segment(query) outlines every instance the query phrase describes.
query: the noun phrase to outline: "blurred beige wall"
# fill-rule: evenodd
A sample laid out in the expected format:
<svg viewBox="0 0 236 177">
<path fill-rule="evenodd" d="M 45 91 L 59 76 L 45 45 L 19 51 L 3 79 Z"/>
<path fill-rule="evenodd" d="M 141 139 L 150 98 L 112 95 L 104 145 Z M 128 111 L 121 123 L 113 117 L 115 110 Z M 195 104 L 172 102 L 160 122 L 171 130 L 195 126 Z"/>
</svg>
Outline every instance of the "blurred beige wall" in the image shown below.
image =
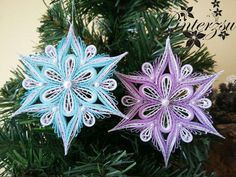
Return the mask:
<svg viewBox="0 0 236 177">
<path fill-rule="evenodd" d="M 37 45 L 38 39 L 38 35 L 36 31 L 37 28 L 40 24 L 39 20 L 41 16 L 45 13 L 46 9 L 45 5 L 43 4 L 42 0 L 0 0 L 0 60 L 1 58 L 0 69 L 1 72 L 0 77 L 0 86 L 2 86 L 5 82 L 11 75 L 10 70 L 14 70 L 17 64 L 19 64 L 18 59 L 18 55 L 27 55 L 33 52 L 34 47 Z M 231 74 L 236 74 L 236 30 L 231 32 L 229 37 L 223 41 L 218 37 L 204 42 L 208 47 L 211 54 L 215 55 L 214 59 L 217 61 L 216 71 L 225 70 L 224 74 L 220 78 L 216 83 L 224 82 L 227 76 Z M 210 2 L 213 0 L 202 0 L 197 3 L 192 0 L 189 0 L 190 4 L 194 6 L 194 16 L 203 21 L 207 21 L 209 17 L 206 17 L 211 7 Z M 225 1 L 221 0 L 221 7 L 223 10 L 223 14 L 222 18 L 226 19 L 233 22 L 236 21 L 236 0 L 229 0 Z"/>
<path fill-rule="evenodd" d="M 46 9 L 45 5 L 44 5 L 42 0 L 0 0 L 0 87 L 6 82 L 11 75 L 10 70 L 14 70 L 19 63 L 18 61 L 19 55 L 26 55 L 31 54 L 38 42 L 38 35 L 36 31 L 38 26 L 41 25 L 39 21 L 41 16 L 45 13 Z"/>
</svg>

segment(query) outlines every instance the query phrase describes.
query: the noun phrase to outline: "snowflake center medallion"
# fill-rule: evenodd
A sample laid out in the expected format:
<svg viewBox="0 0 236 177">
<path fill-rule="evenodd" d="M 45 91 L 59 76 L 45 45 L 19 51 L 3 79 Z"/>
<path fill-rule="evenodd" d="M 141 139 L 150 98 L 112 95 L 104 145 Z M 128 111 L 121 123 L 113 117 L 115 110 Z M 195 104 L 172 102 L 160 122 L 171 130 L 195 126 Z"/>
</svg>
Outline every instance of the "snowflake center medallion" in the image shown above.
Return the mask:
<svg viewBox="0 0 236 177">
<path fill-rule="evenodd" d="M 65 89 L 70 89 L 72 86 L 72 82 L 70 81 L 64 81 L 63 85 Z"/>
<path fill-rule="evenodd" d="M 168 99 L 163 99 L 161 102 L 162 106 L 165 107 L 169 106 L 170 102 Z"/>
<path fill-rule="evenodd" d="M 52 112 L 56 112 L 58 110 L 58 106 L 57 108 L 56 106 L 52 108 Z"/>
<path fill-rule="evenodd" d="M 111 131 L 123 129 L 130 129 L 140 133 L 140 139 L 144 142 L 152 141 L 153 145 L 163 154 L 165 165 L 167 165 L 171 153 L 178 146 L 178 142 L 181 140 L 186 143 L 190 143 L 193 139 L 193 134 L 199 132 L 210 133 L 221 136 L 212 125 L 209 115 L 203 111 L 211 106 L 211 101 L 207 98 L 205 98 L 209 92 L 212 84 L 219 74 L 207 75 L 192 73 L 193 69 L 191 65 L 187 64 L 181 67 L 180 62 L 173 53 L 170 44 L 170 40 L 167 38 L 165 50 L 163 56 L 152 64 L 147 62 L 142 65 L 142 72 L 138 75 L 128 75 L 117 73 L 118 77 L 126 88 L 128 89 L 129 95 L 124 96 L 121 101 L 123 105 L 129 107 L 127 115 L 128 120 L 123 120 L 115 127 Z"/>
</svg>

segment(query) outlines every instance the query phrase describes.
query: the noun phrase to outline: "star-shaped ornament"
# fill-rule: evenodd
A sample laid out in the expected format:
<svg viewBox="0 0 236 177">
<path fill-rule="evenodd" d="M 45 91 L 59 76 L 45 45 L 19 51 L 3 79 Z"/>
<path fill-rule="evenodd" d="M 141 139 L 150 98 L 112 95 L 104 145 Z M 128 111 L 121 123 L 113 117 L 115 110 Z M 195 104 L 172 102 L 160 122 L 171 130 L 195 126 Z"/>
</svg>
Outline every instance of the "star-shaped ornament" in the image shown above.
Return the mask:
<svg viewBox="0 0 236 177">
<path fill-rule="evenodd" d="M 123 117 L 125 117 L 118 109 L 116 105 L 115 99 L 111 92 L 117 88 L 117 81 L 111 78 L 115 65 L 128 53 L 125 53 L 115 57 L 111 57 L 107 55 L 101 55 L 97 54 L 97 48 L 93 45 L 85 46 L 81 40 L 74 35 L 73 26 L 71 24 L 67 37 L 62 39 L 60 43 L 55 47 L 49 44 L 45 49 L 45 53 L 37 55 L 31 55 L 27 57 L 22 57 L 21 61 L 26 68 L 26 73 L 27 75 L 22 84 L 26 91 L 26 97 L 21 106 L 13 115 L 14 116 L 26 112 L 35 114 L 41 117 L 40 121 L 43 126 L 47 126 L 52 125 L 55 131 L 63 140 L 65 155 L 67 153 L 72 140 L 81 130 L 84 125 L 87 127 L 92 127 L 95 123 L 96 119 L 102 118 L 111 114 Z"/>
<path fill-rule="evenodd" d="M 210 115 L 205 112 L 205 109 L 211 108 L 211 100 L 206 98 L 211 88 L 211 86 L 220 73 L 209 75 L 193 73 L 193 69 L 191 65 L 187 64 L 181 67 L 179 61 L 172 51 L 169 38 L 166 41 L 165 52 L 161 58 L 156 60 L 153 64 L 147 62 L 142 65 L 142 72 L 137 75 L 128 75 L 117 73 L 118 77 L 126 88 L 129 94 L 122 98 L 122 104 L 128 107 L 127 118 L 123 120 L 110 131 L 125 129 L 128 129 L 139 133 L 140 139 L 144 142 L 151 142 L 163 155 L 165 163 L 167 166 L 171 152 L 178 147 L 181 140 L 186 143 L 190 143 L 193 139 L 193 134 L 204 133 L 210 133 L 222 137 L 213 126 Z"/>
</svg>

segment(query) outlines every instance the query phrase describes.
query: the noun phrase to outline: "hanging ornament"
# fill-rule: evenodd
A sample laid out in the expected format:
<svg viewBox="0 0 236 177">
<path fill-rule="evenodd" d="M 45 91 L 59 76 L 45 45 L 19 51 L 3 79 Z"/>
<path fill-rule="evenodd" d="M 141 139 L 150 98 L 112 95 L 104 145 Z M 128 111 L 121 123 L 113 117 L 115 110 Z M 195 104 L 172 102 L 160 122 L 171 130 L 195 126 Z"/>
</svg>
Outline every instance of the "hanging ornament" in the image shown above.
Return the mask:
<svg viewBox="0 0 236 177">
<path fill-rule="evenodd" d="M 156 148 L 163 154 L 165 165 L 167 165 L 171 153 L 178 145 L 181 140 L 189 144 L 193 139 L 193 134 L 196 134 L 200 132 L 214 134 L 222 137 L 212 125 L 211 117 L 203 110 L 211 107 L 211 101 L 206 97 L 213 83 L 220 73 L 211 75 L 207 75 L 192 73 L 193 69 L 191 65 L 187 64 L 181 67 L 179 61 L 173 53 L 170 45 L 170 41 L 168 37 L 163 57 L 151 64 L 147 62 L 142 65 L 142 72 L 138 75 L 128 75 L 117 73 L 118 77 L 127 89 L 129 93 L 129 95 L 122 97 L 122 105 L 129 107 L 127 115 L 128 119 L 124 119 L 115 127 L 111 131 L 123 129 L 128 129 L 133 130 L 139 133 L 140 138 L 143 142 L 147 142 L 151 141 Z"/>
<path fill-rule="evenodd" d="M 111 94 L 111 91 L 115 90 L 117 86 L 116 80 L 110 78 L 112 74 L 113 69 L 116 65 L 127 53 L 125 53 L 115 57 L 110 57 L 106 55 L 98 55 L 96 47 L 93 45 L 85 46 L 83 42 L 74 35 L 73 26 L 71 24 L 67 37 L 61 40 L 61 42 L 55 47 L 49 44 L 45 49 L 45 53 L 38 55 L 32 55 L 28 57 L 22 57 L 21 61 L 26 68 L 27 75 L 22 84 L 27 91 L 26 93 L 26 97 L 21 106 L 12 116 L 27 112 L 34 113 L 41 116 L 40 121 L 43 126 L 47 126 L 52 125 L 55 131 L 63 141 L 65 154 L 66 154 L 73 138 L 78 134 L 83 126 L 92 127 L 95 123 L 96 118 L 101 118 L 104 116 L 112 114 L 123 117 L 125 116 L 118 110 L 114 98 Z"/>
</svg>

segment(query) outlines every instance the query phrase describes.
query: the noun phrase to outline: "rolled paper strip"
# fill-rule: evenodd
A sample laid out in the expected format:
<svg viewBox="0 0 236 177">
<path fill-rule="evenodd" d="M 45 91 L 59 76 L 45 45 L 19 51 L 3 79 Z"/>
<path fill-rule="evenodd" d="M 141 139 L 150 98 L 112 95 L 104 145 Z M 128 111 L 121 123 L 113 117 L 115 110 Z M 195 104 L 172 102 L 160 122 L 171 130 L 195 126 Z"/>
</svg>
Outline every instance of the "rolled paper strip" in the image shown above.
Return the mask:
<svg viewBox="0 0 236 177">
<path fill-rule="evenodd" d="M 137 100 L 131 96 L 124 96 L 121 101 L 123 105 L 128 107 L 133 105 L 137 103 L 139 101 Z"/>
<path fill-rule="evenodd" d="M 165 98 L 169 97 L 170 94 L 172 89 L 172 80 L 170 75 L 169 74 L 165 74 L 165 76 L 164 74 L 161 80 L 161 88 L 163 96 L 163 98 Z"/>
<path fill-rule="evenodd" d="M 72 92 L 72 90 L 68 90 L 65 94 L 64 96 L 63 107 L 65 114 L 63 115 L 68 116 L 73 116 L 74 114 L 74 113 L 75 107 L 74 109 L 75 103 L 74 104 L 75 100 Z"/>
<path fill-rule="evenodd" d="M 94 79 L 96 77 L 97 73 L 95 69 L 93 68 L 88 68 L 90 69 L 86 69 L 78 74 L 75 78 L 74 81 L 76 83 L 84 83 L 89 82 L 89 81 Z"/>
<path fill-rule="evenodd" d="M 149 63 L 147 62 L 142 65 L 142 69 L 143 73 L 150 77 L 151 78 L 155 77 L 153 76 L 154 72 L 153 66 Z"/>
<path fill-rule="evenodd" d="M 46 113 L 40 118 L 40 122 L 42 125 L 43 126 L 47 126 L 51 124 L 52 124 L 53 119 L 54 115 L 54 113 L 52 112 L 48 112 Z"/>
<path fill-rule="evenodd" d="M 184 120 L 192 120 L 194 116 L 194 115 L 191 111 L 186 108 L 182 106 L 173 106 L 173 112 L 180 118 Z"/>
<path fill-rule="evenodd" d="M 169 133 L 171 131 L 172 125 L 172 118 L 169 112 L 170 111 L 165 111 L 161 116 L 160 127 L 161 125 L 160 130 L 164 133 Z"/>
<path fill-rule="evenodd" d="M 88 127 L 92 127 L 95 123 L 95 117 L 93 116 L 94 115 L 89 112 L 85 112 L 87 113 L 84 113 L 83 120 L 84 125 Z"/>
<path fill-rule="evenodd" d="M 140 139 L 144 142 L 147 142 L 151 140 L 152 136 L 152 132 L 153 126 L 151 126 L 147 128 L 142 131 L 141 131 L 140 135 Z"/>
<path fill-rule="evenodd" d="M 117 82 L 113 79 L 108 79 L 104 80 L 101 84 L 101 87 L 106 90 L 108 91 L 112 91 L 116 89 L 117 87 Z"/>
<path fill-rule="evenodd" d="M 28 90 L 33 89 L 36 87 L 41 86 L 44 84 L 42 83 L 37 81 L 31 78 L 25 78 L 22 83 L 22 86 L 26 89 Z"/>
<path fill-rule="evenodd" d="M 196 101 L 197 106 L 201 107 L 199 108 L 207 109 L 211 107 L 212 105 L 211 99 L 210 101 L 208 98 L 202 98 Z"/>
<path fill-rule="evenodd" d="M 51 45 L 47 45 L 49 46 L 46 46 L 45 51 L 46 55 L 54 60 L 52 61 L 55 62 L 56 62 L 57 58 L 57 53 L 55 47 Z"/>
<path fill-rule="evenodd" d="M 181 68 L 181 72 L 180 70 L 181 74 L 181 77 L 179 78 L 184 79 L 186 78 L 192 74 L 193 70 L 192 66 L 188 64 L 187 64 L 182 67 Z"/>
<path fill-rule="evenodd" d="M 49 82 L 51 81 L 55 82 L 54 81 L 58 83 L 61 83 L 63 80 L 61 76 L 58 72 L 53 69 L 49 68 L 46 68 L 44 71 L 44 75 L 45 75 L 48 80 L 49 78 Z"/>
<path fill-rule="evenodd" d="M 156 105 L 152 105 L 148 106 L 141 110 L 140 109 L 141 113 L 140 116 L 145 119 L 145 118 L 149 118 L 153 116 L 160 110 L 161 106 L 162 105 L 157 104 Z"/>
<path fill-rule="evenodd" d="M 190 131 L 183 127 L 180 129 L 180 136 L 183 141 L 187 143 L 190 143 L 193 139 L 193 137 Z"/>
<path fill-rule="evenodd" d="M 151 99 L 158 100 L 161 98 L 159 94 L 156 89 L 148 85 L 142 85 L 140 88 L 141 93 L 147 97 Z"/>
<path fill-rule="evenodd" d="M 75 55 L 68 55 L 66 60 L 65 63 L 65 67 L 64 65 L 65 69 L 65 76 L 66 80 L 71 80 L 72 78 L 73 73 L 75 72 L 76 64 L 75 60 L 76 60 L 74 56 Z"/>
<path fill-rule="evenodd" d="M 89 45 L 85 50 L 85 61 L 86 61 L 92 58 L 97 54 L 97 50 L 95 46 L 93 45 Z"/>
<path fill-rule="evenodd" d="M 170 99 L 174 101 L 183 101 L 189 98 L 193 95 L 193 91 L 192 87 L 184 87 L 180 89 L 173 93 L 173 94 Z"/>
</svg>

